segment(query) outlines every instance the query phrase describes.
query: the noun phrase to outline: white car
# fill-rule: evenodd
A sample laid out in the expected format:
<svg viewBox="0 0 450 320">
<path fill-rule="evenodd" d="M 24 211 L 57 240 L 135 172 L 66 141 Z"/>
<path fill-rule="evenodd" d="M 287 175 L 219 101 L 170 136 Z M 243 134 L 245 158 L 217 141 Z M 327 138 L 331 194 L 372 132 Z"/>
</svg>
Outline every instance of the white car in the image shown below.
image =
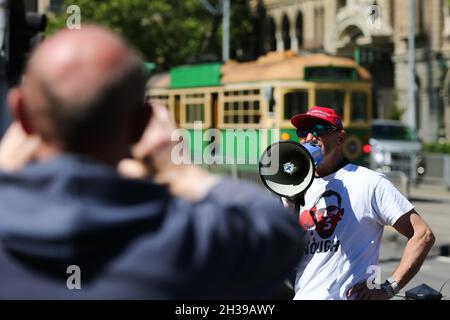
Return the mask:
<svg viewBox="0 0 450 320">
<path fill-rule="evenodd" d="M 413 129 L 398 121 L 390 120 L 379 120 L 377 119 L 372 121 L 372 138 L 368 140 L 371 146 L 370 165 L 371 169 L 381 172 L 388 173 L 392 171 L 400 171 L 404 172 L 412 183 L 416 184 L 425 173 L 425 162 L 422 153 L 422 143 Z"/>
</svg>

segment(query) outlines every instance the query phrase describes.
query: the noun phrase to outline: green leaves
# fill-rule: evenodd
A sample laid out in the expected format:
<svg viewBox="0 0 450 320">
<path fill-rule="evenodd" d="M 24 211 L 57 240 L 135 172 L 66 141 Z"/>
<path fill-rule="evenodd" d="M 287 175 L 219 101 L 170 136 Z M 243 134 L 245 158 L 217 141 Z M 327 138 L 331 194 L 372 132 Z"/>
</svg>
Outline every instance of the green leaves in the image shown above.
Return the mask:
<svg viewBox="0 0 450 320">
<path fill-rule="evenodd" d="M 214 55 L 219 61 L 221 57 L 221 32 L 213 32 L 213 17 L 202 5 L 200 0 L 110 0 L 106 1 L 98 0 L 66 0 L 62 15 L 50 17 L 46 33 L 50 34 L 65 27 L 67 18 L 66 9 L 68 5 L 78 5 L 81 10 L 81 24 L 90 23 L 97 23 L 105 25 L 120 33 L 134 46 L 141 51 L 146 60 L 156 63 L 157 70 L 166 70 L 173 66 L 188 63 L 202 55 Z M 246 43 L 244 34 L 249 35 L 252 29 L 252 24 L 249 12 L 246 6 L 246 1 L 232 2 L 231 29 L 232 49 L 234 44 Z M 208 0 L 211 4 L 217 7 L 221 0 Z"/>
</svg>

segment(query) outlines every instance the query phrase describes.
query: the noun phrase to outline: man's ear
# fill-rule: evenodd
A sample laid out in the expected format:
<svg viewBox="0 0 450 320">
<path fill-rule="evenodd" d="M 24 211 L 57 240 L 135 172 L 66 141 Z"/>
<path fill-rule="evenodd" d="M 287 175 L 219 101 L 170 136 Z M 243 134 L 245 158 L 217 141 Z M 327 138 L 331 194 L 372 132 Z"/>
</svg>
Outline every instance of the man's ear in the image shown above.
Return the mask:
<svg viewBox="0 0 450 320">
<path fill-rule="evenodd" d="M 344 130 L 342 130 L 339 132 L 338 139 L 338 145 L 343 145 L 345 141 L 346 137 L 346 134 Z"/>
<path fill-rule="evenodd" d="M 7 101 L 10 111 L 15 119 L 20 122 L 21 126 L 28 135 L 34 134 L 28 118 L 26 114 L 25 105 L 22 92 L 19 88 L 11 88 L 8 93 Z"/>
</svg>

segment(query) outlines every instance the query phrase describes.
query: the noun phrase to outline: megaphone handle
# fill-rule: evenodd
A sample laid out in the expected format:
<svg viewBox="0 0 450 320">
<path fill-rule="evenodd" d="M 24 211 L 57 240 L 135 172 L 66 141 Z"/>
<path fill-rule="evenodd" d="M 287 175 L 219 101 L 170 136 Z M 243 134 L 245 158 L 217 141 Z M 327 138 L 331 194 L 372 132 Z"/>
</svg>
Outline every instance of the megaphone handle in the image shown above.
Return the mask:
<svg viewBox="0 0 450 320">
<path fill-rule="evenodd" d="M 299 214 L 300 208 L 300 207 L 305 205 L 305 201 L 304 194 L 303 192 L 292 199 L 295 205 L 295 210 L 296 214 Z"/>
<path fill-rule="evenodd" d="M 300 206 L 301 208 L 300 204 L 296 203 L 295 206 L 295 210 L 294 208 L 296 216 L 298 216 L 300 213 Z"/>
</svg>

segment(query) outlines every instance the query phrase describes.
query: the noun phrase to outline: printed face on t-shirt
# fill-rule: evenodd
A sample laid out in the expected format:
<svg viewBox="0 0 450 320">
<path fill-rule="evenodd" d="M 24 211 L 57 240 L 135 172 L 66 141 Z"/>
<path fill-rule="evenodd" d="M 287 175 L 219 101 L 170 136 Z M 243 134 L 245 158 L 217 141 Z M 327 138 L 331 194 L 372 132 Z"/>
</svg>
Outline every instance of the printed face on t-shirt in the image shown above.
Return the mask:
<svg viewBox="0 0 450 320">
<path fill-rule="evenodd" d="M 303 228 L 307 230 L 311 230 L 312 229 L 316 230 L 320 237 L 324 239 L 329 238 L 333 233 L 338 223 L 343 217 L 344 211 L 339 205 L 339 200 L 337 195 L 333 194 L 326 196 L 322 195 L 318 202 L 310 210 L 306 210 L 301 213 L 300 218 L 300 223 Z"/>
</svg>

